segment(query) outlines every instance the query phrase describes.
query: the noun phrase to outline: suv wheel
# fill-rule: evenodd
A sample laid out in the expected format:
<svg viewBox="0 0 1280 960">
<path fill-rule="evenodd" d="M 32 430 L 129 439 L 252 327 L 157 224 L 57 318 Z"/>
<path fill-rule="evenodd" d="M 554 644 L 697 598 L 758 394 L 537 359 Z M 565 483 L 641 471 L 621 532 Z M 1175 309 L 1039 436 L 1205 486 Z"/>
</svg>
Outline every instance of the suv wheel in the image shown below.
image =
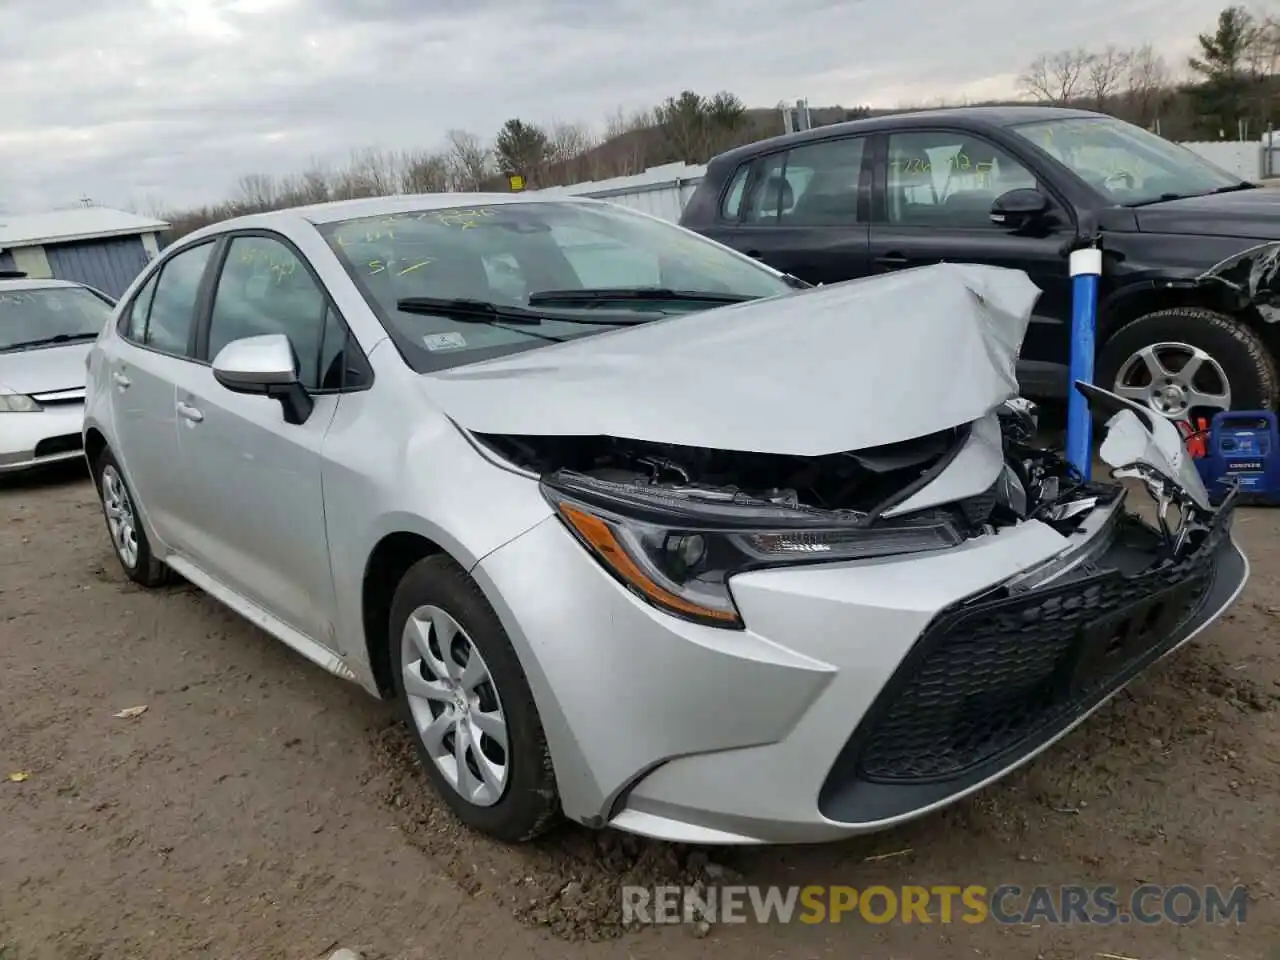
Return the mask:
<svg viewBox="0 0 1280 960">
<path fill-rule="evenodd" d="M 1142 403 L 1172 420 L 1211 418 L 1217 411 L 1231 409 L 1274 409 L 1278 398 L 1276 365 L 1260 336 L 1246 324 L 1223 313 L 1190 306 L 1171 308 L 1147 314 L 1122 328 L 1104 344 L 1099 357 L 1096 382 L 1121 396 Z"/>
<path fill-rule="evenodd" d="M 469 826 L 506 842 L 523 842 L 535 838 L 553 826 L 559 814 L 559 800 L 547 741 L 524 672 L 501 624 L 476 582 L 448 557 L 437 555 L 418 562 L 408 571 L 395 592 L 390 619 L 391 656 L 399 708 L 414 734 L 419 757 L 431 781 L 457 816 Z"/>
<path fill-rule="evenodd" d="M 149 542 L 139 520 L 133 497 L 125 481 L 121 470 L 110 450 L 103 450 L 94 466 L 94 477 L 100 497 L 108 530 L 116 556 L 128 577 L 143 586 L 156 587 L 164 585 L 169 579 L 170 569 L 152 556 Z"/>
</svg>

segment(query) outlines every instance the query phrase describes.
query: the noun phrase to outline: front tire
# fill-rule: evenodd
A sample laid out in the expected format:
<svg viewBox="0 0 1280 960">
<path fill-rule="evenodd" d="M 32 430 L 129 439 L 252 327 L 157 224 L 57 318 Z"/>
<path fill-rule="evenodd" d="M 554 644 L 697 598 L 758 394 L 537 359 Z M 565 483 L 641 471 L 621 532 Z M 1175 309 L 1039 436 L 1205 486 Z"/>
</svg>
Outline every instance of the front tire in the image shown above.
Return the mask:
<svg viewBox="0 0 1280 960">
<path fill-rule="evenodd" d="M 1097 385 L 1140 403 L 1173 420 L 1208 419 L 1221 409 L 1274 409 L 1280 396 L 1275 362 L 1259 334 L 1238 318 L 1200 307 L 1184 306 L 1152 312 L 1119 329 L 1103 346 L 1099 356 L 1096 380 Z"/>
<path fill-rule="evenodd" d="M 503 627 L 476 582 L 448 557 L 437 555 L 420 560 L 405 574 L 394 595 L 389 625 L 390 652 L 399 710 L 413 733 L 418 754 L 429 779 L 459 819 L 472 828 L 508 843 L 529 842 L 555 825 L 561 811 L 548 744 L 525 675 Z"/>
<path fill-rule="evenodd" d="M 170 569 L 154 557 L 140 520 L 133 495 L 123 477 L 123 472 L 109 449 L 104 449 L 94 465 L 94 477 L 114 551 L 126 575 L 136 583 L 149 588 L 164 586 L 170 580 Z"/>
</svg>

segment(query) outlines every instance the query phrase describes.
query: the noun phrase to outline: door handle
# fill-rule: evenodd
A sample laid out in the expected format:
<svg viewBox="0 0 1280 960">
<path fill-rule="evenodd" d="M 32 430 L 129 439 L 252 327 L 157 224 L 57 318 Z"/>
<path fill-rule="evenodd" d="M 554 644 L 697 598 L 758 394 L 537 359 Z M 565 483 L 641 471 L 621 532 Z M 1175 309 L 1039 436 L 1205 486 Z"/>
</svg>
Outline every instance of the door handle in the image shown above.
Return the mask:
<svg viewBox="0 0 1280 960">
<path fill-rule="evenodd" d="M 892 252 L 875 258 L 875 263 L 882 266 L 891 267 L 898 267 L 907 265 L 910 261 L 906 256 L 896 252 Z"/>
<path fill-rule="evenodd" d="M 761 260 L 765 257 L 760 251 L 754 250 L 746 250 L 746 255 L 754 259 Z"/>
<path fill-rule="evenodd" d="M 193 423 L 197 423 L 203 420 L 203 414 L 199 409 L 184 402 L 177 403 L 177 411 L 180 416 Z"/>
<path fill-rule="evenodd" d="M 112 374 L 113 381 L 119 388 L 123 389 L 129 387 L 131 383 L 130 379 L 123 374 L 117 371 Z"/>
</svg>

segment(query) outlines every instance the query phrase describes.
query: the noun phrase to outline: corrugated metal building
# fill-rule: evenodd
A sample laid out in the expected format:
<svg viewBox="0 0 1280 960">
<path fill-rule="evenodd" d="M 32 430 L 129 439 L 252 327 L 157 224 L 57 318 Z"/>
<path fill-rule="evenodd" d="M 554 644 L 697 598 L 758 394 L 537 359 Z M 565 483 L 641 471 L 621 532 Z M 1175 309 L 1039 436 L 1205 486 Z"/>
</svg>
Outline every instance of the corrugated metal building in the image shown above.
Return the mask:
<svg viewBox="0 0 1280 960">
<path fill-rule="evenodd" d="M 0 270 L 19 270 L 33 278 L 70 280 L 86 284 L 118 298 L 142 269 L 159 251 L 157 234 L 169 227 L 166 222 L 108 208 L 90 206 L 30 215 L 0 216 Z"/>
</svg>

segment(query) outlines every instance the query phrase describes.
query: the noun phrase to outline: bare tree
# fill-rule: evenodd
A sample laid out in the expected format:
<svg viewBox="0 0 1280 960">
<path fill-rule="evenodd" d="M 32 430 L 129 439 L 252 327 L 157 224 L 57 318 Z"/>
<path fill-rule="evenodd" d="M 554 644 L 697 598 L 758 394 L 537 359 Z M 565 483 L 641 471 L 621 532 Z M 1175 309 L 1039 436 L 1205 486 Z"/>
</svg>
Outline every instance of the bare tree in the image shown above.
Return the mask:
<svg viewBox="0 0 1280 960">
<path fill-rule="evenodd" d="M 331 174 L 324 166 L 314 164 L 309 168 L 299 175 L 292 187 L 293 192 L 297 197 L 299 203 L 318 203 L 328 201 L 331 197 Z"/>
<path fill-rule="evenodd" d="M 1149 43 L 1130 52 L 1124 81 L 1125 98 L 1128 102 L 1131 120 L 1143 126 L 1150 126 L 1158 115 L 1170 88 L 1170 72 L 1164 58 L 1158 54 Z"/>
<path fill-rule="evenodd" d="M 423 151 L 407 153 L 403 158 L 400 187 L 404 193 L 435 193 L 446 192 L 450 186 L 450 172 L 447 154 Z"/>
<path fill-rule="evenodd" d="M 561 122 L 553 122 L 548 129 L 548 148 L 546 166 L 543 178 L 546 185 L 569 184 L 590 179 L 594 176 L 590 153 L 596 145 L 596 140 L 588 127 L 584 124 Z"/>
<path fill-rule="evenodd" d="M 335 199 L 387 196 L 398 192 L 401 179 L 401 166 L 399 158 L 372 147 L 353 152 L 350 164 L 336 175 L 331 192 Z"/>
<path fill-rule="evenodd" d="M 1109 101 L 1118 93 L 1127 74 L 1132 53 L 1111 45 L 1100 53 L 1091 55 L 1086 66 L 1086 79 L 1089 95 L 1095 109 L 1101 111 L 1105 109 Z"/>
<path fill-rule="evenodd" d="M 233 202 L 243 206 L 248 211 L 266 211 L 274 208 L 277 204 L 280 192 L 279 185 L 274 177 L 264 174 L 249 174 L 242 177 L 238 183 L 237 196 Z"/>
<path fill-rule="evenodd" d="M 579 157 L 594 146 L 594 140 L 589 130 L 585 125 L 565 122 L 555 122 L 550 126 L 549 135 L 548 156 L 551 163 L 562 163 Z"/>
<path fill-rule="evenodd" d="M 451 129 L 447 135 L 446 156 L 453 188 L 459 190 L 469 192 L 479 191 L 483 183 L 491 172 L 492 151 L 473 133 L 459 129 Z"/>
<path fill-rule="evenodd" d="M 602 147 L 596 154 L 599 168 L 591 175 L 593 179 L 622 176 L 643 172 L 650 161 L 650 145 L 644 134 L 658 125 L 654 110 L 644 110 L 628 113 L 620 108 L 605 119 Z"/>
<path fill-rule="evenodd" d="M 1062 105 L 1068 104 L 1078 97 L 1082 84 L 1087 77 L 1087 71 L 1093 56 L 1086 50 L 1079 48 L 1038 56 L 1019 78 L 1019 85 L 1024 94 L 1039 101 Z"/>
</svg>

